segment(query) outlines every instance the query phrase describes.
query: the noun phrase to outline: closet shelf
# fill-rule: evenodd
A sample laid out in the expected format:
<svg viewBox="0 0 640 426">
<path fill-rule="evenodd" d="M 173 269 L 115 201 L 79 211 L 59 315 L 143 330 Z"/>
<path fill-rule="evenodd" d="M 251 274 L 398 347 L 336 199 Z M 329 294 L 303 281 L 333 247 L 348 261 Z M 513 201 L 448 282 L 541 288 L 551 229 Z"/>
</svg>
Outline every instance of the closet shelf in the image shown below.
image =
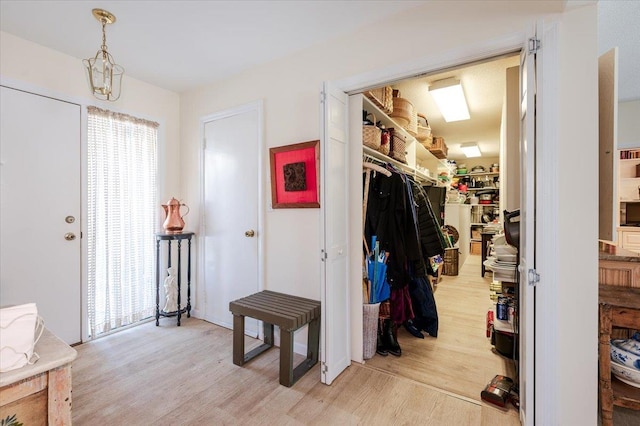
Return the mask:
<svg viewBox="0 0 640 426">
<path fill-rule="evenodd" d="M 417 170 L 412 167 L 398 161 L 375 150 L 365 146 L 363 146 L 363 156 L 373 159 L 377 160 L 383 163 L 389 163 L 402 170 L 408 175 L 412 176 L 417 179 L 423 182 L 431 184 L 435 186 L 444 186 L 439 183 L 437 179 L 427 175 Z"/>
<path fill-rule="evenodd" d="M 437 158 L 400 125 L 374 104 L 367 98 L 363 96 L 363 109 L 374 114 L 377 121 L 379 121 L 387 128 L 394 128 L 395 131 L 403 135 L 409 142 L 411 144 L 415 146 L 415 161 L 422 166 L 424 166 L 432 172 L 437 173 L 444 169 L 449 170 L 449 166 L 446 160 Z"/>
</svg>

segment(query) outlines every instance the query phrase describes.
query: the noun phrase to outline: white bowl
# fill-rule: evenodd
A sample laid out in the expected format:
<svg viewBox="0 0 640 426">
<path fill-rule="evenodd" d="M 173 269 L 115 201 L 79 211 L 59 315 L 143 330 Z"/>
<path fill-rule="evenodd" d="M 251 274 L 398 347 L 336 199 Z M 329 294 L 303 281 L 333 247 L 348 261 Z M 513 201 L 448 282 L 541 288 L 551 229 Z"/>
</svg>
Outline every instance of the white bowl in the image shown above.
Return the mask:
<svg viewBox="0 0 640 426">
<path fill-rule="evenodd" d="M 611 340 L 610 351 L 611 359 L 616 362 L 635 369 L 640 371 L 640 355 L 629 350 L 623 345 L 628 341 L 624 339 Z"/>
<path fill-rule="evenodd" d="M 615 362 L 611 362 L 611 370 L 614 375 L 620 380 L 630 385 L 635 387 L 640 388 L 640 370 L 635 369 Z"/>
</svg>

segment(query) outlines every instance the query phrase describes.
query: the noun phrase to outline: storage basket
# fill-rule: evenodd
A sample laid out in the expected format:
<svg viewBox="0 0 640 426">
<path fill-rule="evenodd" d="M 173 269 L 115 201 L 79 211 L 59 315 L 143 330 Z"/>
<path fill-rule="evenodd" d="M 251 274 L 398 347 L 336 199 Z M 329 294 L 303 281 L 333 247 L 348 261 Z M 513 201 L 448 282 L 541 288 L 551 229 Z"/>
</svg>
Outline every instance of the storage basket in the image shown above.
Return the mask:
<svg viewBox="0 0 640 426">
<path fill-rule="evenodd" d="M 407 142 L 404 135 L 398 132 L 393 131 L 391 134 L 392 135 L 391 142 L 391 149 L 390 156 L 394 159 L 407 165 L 406 152 L 406 148 Z"/>
<path fill-rule="evenodd" d="M 433 141 L 432 145 L 429 149 L 433 155 L 437 158 L 441 159 L 445 159 L 448 153 L 448 149 L 444 140 L 444 138 L 440 137 L 433 137 Z"/>
<path fill-rule="evenodd" d="M 444 267 L 443 271 L 443 275 L 453 276 L 457 276 L 458 274 L 459 253 L 458 248 L 445 248 Z"/>
<path fill-rule="evenodd" d="M 389 86 L 373 89 L 364 92 L 364 95 L 375 105 L 388 115 L 393 111 L 393 105 L 392 88 Z"/>
<path fill-rule="evenodd" d="M 419 141 L 421 145 L 423 145 L 426 149 L 430 150 L 432 148 L 433 142 L 433 138 L 430 134 L 425 140 L 421 141 Z"/>
<path fill-rule="evenodd" d="M 407 127 L 411 121 L 414 114 L 414 108 L 412 103 L 406 99 L 398 97 L 393 97 L 393 111 L 389 114 L 394 120 L 397 124 L 403 127 Z"/>
<path fill-rule="evenodd" d="M 44 329 L 44 324 L 41 317 L 37 315 L 37 308 L 35 302 L 26 304 L 8 307 L 0 309 L 0 329 L 2 337 L 0 344 L 0 372 L 5 372 L 20 368 L 28 364 L 32 364 L 38 360 L 39 356 L 34 352 L 34 348 Z"/>
<path fill-rule="evenodd" d="M 373 125 L 362 124 L 362 131 L 363 145 L 376 150 L 380 149 L 381 143 L 381 130 L 375 125 L 376 121 L 375 115 L 370 112 L 367 116 L 367 118 L 370 114 L 373 118 Z"/>
<path fill-rule="evenodd" d="M 418 121 L 417 112 L 414 111 L 412 115 L 411 114 L 411 119 L 409 123 L 405 128 L 409 134 L 410 134 L 415 137 L 417 136 L 418 132 Z"/>
<path fill-rule="evenodd" d="M 417 133 L 415 136 L 418 141 L 422 143 L 427 148 L 431 145 L 432 141 L 431 136 L 431 129 L 426 118 L 426 116 L 420 113 L 416 113 L 417 119 Z M 429 146 L 426 146 L 427 142 Z"/>
<path fill-rule="evenodd" d="M 377 336 L 380 302 L 375 304 L 363 304 L 363 358 L 368 359 L 372 358 L 376 352 L 377 344 Z"/>
</svg>

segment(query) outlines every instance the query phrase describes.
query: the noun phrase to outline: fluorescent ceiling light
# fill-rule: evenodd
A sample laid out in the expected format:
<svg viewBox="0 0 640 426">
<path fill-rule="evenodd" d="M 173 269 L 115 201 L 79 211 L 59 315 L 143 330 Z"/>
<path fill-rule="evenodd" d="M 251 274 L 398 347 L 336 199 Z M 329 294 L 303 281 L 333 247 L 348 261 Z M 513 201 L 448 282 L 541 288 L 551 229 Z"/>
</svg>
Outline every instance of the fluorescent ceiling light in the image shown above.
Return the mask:
<svg viewBox="0 0 640 426">
<path fill-rule="evenodd" d="M 451 122 L 471 119 L 460 81 L 452 78 L 436 81 L 429 86 L 429 90 L 440 111 L 446 122 Z"/>
<path fill-rule="evenodd" d="M 461 144 L 460 147 L 463 152 L 467 158 L 477 157 L 481 157 L 481 152 L 478 145 L 475 143 L 469 143 L 465 144 Z"/>
</svg>

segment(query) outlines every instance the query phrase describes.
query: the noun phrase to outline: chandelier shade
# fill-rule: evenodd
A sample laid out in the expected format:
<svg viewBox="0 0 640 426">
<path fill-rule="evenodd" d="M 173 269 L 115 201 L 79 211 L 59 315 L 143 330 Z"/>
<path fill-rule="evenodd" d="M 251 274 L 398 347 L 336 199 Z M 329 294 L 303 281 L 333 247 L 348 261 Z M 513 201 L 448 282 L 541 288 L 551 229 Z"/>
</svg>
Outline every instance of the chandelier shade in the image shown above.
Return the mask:
<svg viewBox="0 0 640 426">
<path fill-rule="evenodd" d="M 124 72 L 124 68 L 116 63 L 112 56 L 108 51 L 106 43 L 106 25 L 114 23 L 116 19 L 114 15 L 107 11 L 100 9 L 93 9 L 93 16 L 102 23 L 102 44 L 94 57 L 83 60 L 90 88 L 94 97 L 101 100 L 112 101 L 118 100 L 121 94 L 121 83 Z"/>
</svg>

